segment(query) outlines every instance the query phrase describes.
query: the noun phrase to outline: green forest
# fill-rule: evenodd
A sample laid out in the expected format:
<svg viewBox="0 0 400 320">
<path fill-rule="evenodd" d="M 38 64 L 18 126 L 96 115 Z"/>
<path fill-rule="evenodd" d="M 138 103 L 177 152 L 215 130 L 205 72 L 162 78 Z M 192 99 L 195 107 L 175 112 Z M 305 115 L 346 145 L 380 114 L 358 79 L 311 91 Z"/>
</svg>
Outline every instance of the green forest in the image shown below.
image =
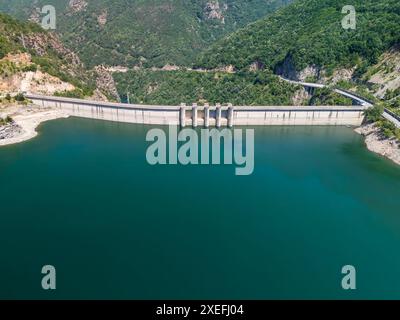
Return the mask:
<svg viewBox="0 0 400 320">
<path fill-rule="evenodd" d="M 76 68 L 72 69 L 68 61 L 53 48 L 49 45 L 50 41 L 45 40 L 49 38 L 49 33 L 45 31 L 36 23 L 24 22 L 19 21 L 7 15 L 0 13 L 0 59 L 4 58 L 9 53 L 21 53 L 26 52 L 31 54 L 33 64 L 23 69 L 17 68 L 15 64 L 5 61 L 0 63 L 0 73 L 3 77 L 7 77 L 19 71 L 35 71 L 39 69 L 72 84 L 77 88 L 76 91 L 80 97 L 91 95 L 94 88 L 94 82 L 84 69 Z M 45 47 L 45 53 L 39 54 L 34 48 L 24 47 L 22 39 L 22 35 L 27 36 L 37 36 L 42 39 Z"/>
<path fill-rule="evenodd" d="M 292 105 L 291 98 L 298 88 L 288 83 L 281 80 L 270 72 L 242 72 L 233 74 L 218 72 L 172 71 L 132 71 L 126 74 L 121 73 L 115 75 L 119 92 L 124 95 L 129 93 L 130 103 L 159 104 L 178 105 L 182 103 L 190 104 L 194 102 L 202 103 L 207 102 L 214 104 L 217 103 L 232 103 L 235 105 Z"/>
<path fill-rule="evenodd" d="M 378 57 L 386 50 L 400 41 L 400 2 L 396 0 L 355 0 L 350 3 L 356 8 L 356 29 L 343 29 L 341 23 L 343 18 L 342 9 L 348 2 L 341 0 L 298 0 L 267 17 L 244 28 L 218 42 L 200 56 L 196 63 L 196 67 L 213 68 L 228 65 L 232 65 L 239 69 L 246 68 L 254 62 L 258 62 L 271 70 L 277 71 L 284 62 L 289 62 L 298 71 L 309 65 L 314 65 L 325 68 L 330 74 L 335 68 L 358 66 L 358 72 L 360 76 L 371 65 L 377 62 Z"/>
<path fill-rule="evenodd" d="M 220 38 L 272 12 L 279 7 L 293 0 L 222 0 L 216 1 L 198 0 L 105 0 L 87 1 L 87 6 L 82 11 L 75 11 L 70 8 L 70 0 L 54 0 L 49 3 L 55 6 L 57 14 L 57 30 L 65 43 L 78 53 L 82 61 L 90 68 L 100 64 L 133 66 L 138 65 L 146 67 L 161 67 L 167 64 L 190 65 L 198 53 Z M 0 0 L 0 10 L 24 19 L 28 18 L 36 9 L 49 4 L 48 0 L 20 0 L 16 1 Z M 105 17 L 104 24 L 99 23 L 99 16 Z"/>
<path fill-rule="evenodd" d="M 30 68 L 38 68 L 75 85 L 78 89 L 72 92 L 57 94 L 78 97 L 91 96 L 95 83 L 89 70 L 96 65 L 140 66 L 139 70 L 113 74 L 119 93 L 124 98 L 129 93 L 129 99 L 132 103 L 163 104 L 175 105 L 184 102 L 232 103 L 238 105 L 252 105 L 291 104 L 299 89 L 280 80 L 274 74 L 285 74 L 286 69 L 301 70 L 310 65 L 325 70 L 327 77 L 339 68 L 356 69 L 353 78 L 348 81 L 339 81 L 338 86 L 347 89 L 355 89 L 363 96 L 373 100 L 371 85 L 366 83 L 373 66 L 382 54 L 400 42 L 400 2 L 396 0 L 356 0 L 352 3 L 356 10 L 356 30 L 343 30 L 341 23 L 344 16 L 341 9 L 348 3 L 343 0 L 257 0 L 250 1 L 235 0 L 222 0 L 210 7 L 210 1 L 202 0 L 185 1 L 181 0 L 133 0 L 128 5 L 122 0 L 109 0 L 89 1 L 81 11 L 72 11 L 68 0 L 54 0 L 57 11 L 57 33 L 70 49 L 74 49 L 86 65 L 86 72 L 72 76 L 63 58 L 49 47 L 45 55 L 37 55 L 33 50 L 22 48 L 18 34 L 46 33 L 35 24 L 19 22 L 4 15 L 0 15 L 0 57 L 11 51 L 29 51 L 32 55 L 34 64 Z M 13 1 L 0 0 L 0 8 L 25 20 L 38 7 L 47 3 L 43 0 L 34 2 L 26 0 Z M 349 105 L 351 101 L 334 93 L 329 89 L 315 91 L 312 97 L 304 102 L 312 105 L 325 104 Z M 209 70 L 207 72 L 189 71 L 156 71 L 150 67 L 161 67 L 168 63 Z M 388 107 L 397 112 L 398 108 L 397 91 L 387 92 Z M 215 70 L 233 64 L 236 73 L 226 73 Z M 15 72 L 12 65 L 3 65 L 4 72 Z M 256 62 L 259 70 L 251 71 L 249 67 Z M 101 14 L 106 18 L 103 25 L 98 21 Z"/>
</svg>

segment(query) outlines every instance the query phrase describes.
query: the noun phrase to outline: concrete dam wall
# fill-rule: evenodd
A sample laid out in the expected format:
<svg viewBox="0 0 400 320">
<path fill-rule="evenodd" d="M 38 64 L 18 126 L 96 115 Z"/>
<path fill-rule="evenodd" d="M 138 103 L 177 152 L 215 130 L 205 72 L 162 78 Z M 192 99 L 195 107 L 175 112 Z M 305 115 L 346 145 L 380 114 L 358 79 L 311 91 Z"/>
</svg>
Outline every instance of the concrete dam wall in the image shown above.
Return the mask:
<svg viewBox="0 0 400 320">
<path fill-rule="evenodd" d="M 32 95 L 25 95 L 35 104 L 45 108 L 49 107 L 57 108 L 66 112 L 72 116 L 121 122 L 160 125 L 201 126 L 207 127 L 212 126 L 220 127 L 225 126 L 284 125 L 341 125 L 360 126 L 364 119 L 363 113 L 366 107 L 362 106 L 267 106 L 263 107 L 255 106 L 222 106 L 218 104 L 214 106 L 198 106 L 194 104 L 190 106 L 183 105 L 179 106 L 161 106 L 139 105 L 103 102 L 91 101 L 78 99 Z"/>
</svg>

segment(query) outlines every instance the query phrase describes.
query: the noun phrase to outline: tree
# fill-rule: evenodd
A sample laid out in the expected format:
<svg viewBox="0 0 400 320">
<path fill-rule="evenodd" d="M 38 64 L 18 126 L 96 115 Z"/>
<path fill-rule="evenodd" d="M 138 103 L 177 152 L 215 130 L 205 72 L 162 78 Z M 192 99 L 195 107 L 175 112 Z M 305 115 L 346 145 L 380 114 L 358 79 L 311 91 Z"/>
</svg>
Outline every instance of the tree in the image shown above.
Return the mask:
<svg viewBox="0 0 400 320">
<path fill-rule="evenodd" d="M 381 117 L 383 113 L 384 109 L 383 105 L 377 105 L 373 107 L 366 110 L 365 110 L 364 114 L 369 122 L 374 122 L 378 121 Z"/>
<path fill-rule="evenodd" d="M 21 93 L 19 93 L 15 96 L 15 100 L 19 102 L 23 102 L 25 99 L 24 95 Z"/>
</svg>

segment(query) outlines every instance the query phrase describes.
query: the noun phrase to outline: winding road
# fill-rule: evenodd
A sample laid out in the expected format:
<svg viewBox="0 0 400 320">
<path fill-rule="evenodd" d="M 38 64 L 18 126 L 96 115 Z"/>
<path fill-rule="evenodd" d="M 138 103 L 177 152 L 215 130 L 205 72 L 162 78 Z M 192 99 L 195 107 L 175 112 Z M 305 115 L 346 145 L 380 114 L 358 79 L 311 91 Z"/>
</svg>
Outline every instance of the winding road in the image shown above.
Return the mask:
<svg viewBox="0 0 400 320">
<path fill-rule="evenodd" d="M 384 118 L 391 122 L 398 128 L 400 128 L 400 117 L 394 113 L 387 109 L 385 109 L 383 115 Z"/>
<path fill-rule="evenodd" d="M 344 96 L 349 98 L 361 105 L 367 107 L 373 107 L 374 103 L 360 96 L 355 93 L 347 91 L 343 89 L 334 88 L 333 91 Z M 399 116 L 387 109 L 384 109 L 382 116 L 386 119 L 394 124 L 398 128 L 400 128 L 400 116 Z M 313 88 L 326 88 L 327 85 L 315 83 L 310 83 L 292 80 L 279 76 L 283 80 L 290 83 L 306 87 Z"/>
</svg>

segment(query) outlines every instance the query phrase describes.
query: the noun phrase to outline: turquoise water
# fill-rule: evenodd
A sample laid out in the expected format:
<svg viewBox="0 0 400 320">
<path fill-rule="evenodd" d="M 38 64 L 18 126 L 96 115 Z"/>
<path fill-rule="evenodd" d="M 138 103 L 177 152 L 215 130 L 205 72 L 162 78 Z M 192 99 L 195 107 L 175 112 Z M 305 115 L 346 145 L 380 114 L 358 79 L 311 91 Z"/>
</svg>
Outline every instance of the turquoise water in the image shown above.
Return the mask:
<svg viewBox="0 0 400 320">
<path fill-rule="evenodd" d="M 344 127 L 273 127 L 255 128 L 255 170 L 252 176 L 235 176 L 233 166 L 151 166 L 147 164 L 145 135 L 151 127 L 80 119 L 62 119 L 41 125 L 39 137 L 22 144 L 0 148 L 0 298 L 75 299 L 270 299 L 400 298 L 400 167 L 366 150 L 361 137 Z M 41 267 L 48 264 L 55 265 L 57 272 L 57 290 L 49 292 L 41 289 Z M 353 264 L 357 270 L 357 290 L 349 292 L 341 289 L 342 265 Z"/>
</svg>

